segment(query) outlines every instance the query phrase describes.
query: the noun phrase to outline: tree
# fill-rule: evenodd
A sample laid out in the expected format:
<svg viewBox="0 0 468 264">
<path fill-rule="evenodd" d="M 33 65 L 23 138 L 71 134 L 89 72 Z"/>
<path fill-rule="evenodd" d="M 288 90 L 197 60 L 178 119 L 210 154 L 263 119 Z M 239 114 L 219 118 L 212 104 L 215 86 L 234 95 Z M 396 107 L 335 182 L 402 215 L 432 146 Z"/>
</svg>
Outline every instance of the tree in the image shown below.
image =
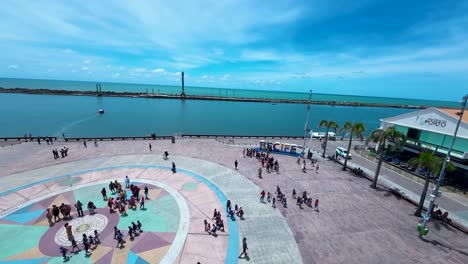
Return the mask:
<svg viewBox="0 0 468 264">
<path fill-rule="evenodd" d="M 345 132 L 343 133 L 349 134 L 349 141 L 347 151 L 347 153 L 350 153 L 351 146 L 352 144 L 352 139 L 354 135 L 357 138 L 362 140 L 365 129 L 365 128 L 364 124 L 359 122 L 357 123 L 351 123 L 348 120 L 340 130 L 340 132 Z M 343 170 L 347 170 L 346 169 L 348 158 L 345 158 L 345 160 L 343 166 Z"/>
<path fill-rule="evenodd" d="M 325 158 L 326 150 L 328 139 L 328 134 L 331 127 L 336 133 L 336 129 L 338 128 L 338 124 L 333 121 L 321 120 L 319 126 L 320 127 L 325 127 L 327 128 L 325 136 L 324 150 L 323 151 L 322 157 Z"/>
<path fill-rule="evenodd" d="M 426 197 L 430 181 L 430 179 L 439 174 L 443 163 L 443 158 L 435 156 L 434 154 L 425 151 L 420 153 L 417 157 L 413 158 L 408 161 L 408 164 L 415 166 L 419 168 L 423 168 L 427 170 L 427 172 L 425 175 L 425 183 L 416 212 L 413 214 L 421 218 L 421 215 Z M 455 168 L 452 162 L 447 163 L 446 171 L 453 171 Z"/>
<path fill-rule="evenodd" d="M 377 188 L 377 182 L 379 174 L 383 160 L 383 157 L 387 143 L 390 142 L 394 144 L 396 148 L 400 148 L 405 143 L 406 139 L 405 135 L 398 131 L 394 127 L 390 127 L 386 129 L 375 129 L 370 135 L 366 141 L 367 144 L 371 141 L 378 144 L 378 162 L 373 181 L 370 187 Z"/>
</svg>

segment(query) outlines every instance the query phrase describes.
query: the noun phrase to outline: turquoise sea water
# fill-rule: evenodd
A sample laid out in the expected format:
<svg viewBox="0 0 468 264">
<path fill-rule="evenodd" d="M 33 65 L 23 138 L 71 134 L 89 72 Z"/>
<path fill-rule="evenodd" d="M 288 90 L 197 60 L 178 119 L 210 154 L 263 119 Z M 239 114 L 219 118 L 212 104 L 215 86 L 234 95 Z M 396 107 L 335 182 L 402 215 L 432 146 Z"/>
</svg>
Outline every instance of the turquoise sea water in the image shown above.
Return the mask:
<svg viewBox="0 0 468 264">
<path fill-rule="evenodd" d="M 298 136 L 303 135 L 306 116 L 306 105 L 298 104 L 279 104 L 247 102 L 136 98 L 115 97 L 37 95 L 19 94 L 0 94 L 0 137 L 18 137 L 29 133 L 42 136 L 66 135 L 72 137 L 116 136 L 142 136 L 153 132 L 159 135 L 171 135 L 175 133 L 196 134 L 262 135 L 285 135 Z M 313 131 L 324 131 L 317 128 L 321 119 L 333 120 L 341 125 L 346 121 L 364 122 L 369 131 L 378 127 L 380 123 L 379 119 L 397 115 L 412 111 L 408 109 L 364 107 L 353 107 L 318 105 L 312 105 L 309 126 Z M 105 114 L 97 115 L 97 109 L 105 109 Z"/>
<path fill-rule="evenodd" d="M 307 93 L 278 91 L 236 89 L 193 87 L 185 87 L 186 94 L 197 95 L 254 98 L 287 99 L 301 99 L 306 100 L 310 94 Z M 323 94 L 313 93 L 313 100 L 318 101 L 354 102 L 369 103 L 397 104 L 412 105 L 438 106 L 455 107 L 459 107 L 459 103 L 455 102 L 432 100 L 408 99 L 384 97 L 373 97 L 345 95 Z M 91 91 L 96 91 L 96 82 L 71 81 L 51 80 L 0 78 L 0 87 L 9 88 L 42 88 L 62 90 Z M 139 84 L 113 83 L 101 82 L 102 91 L 129 92 L 154 93 L 157 94 L 180 94 L 181 89 L 180 86 L 157 85 Z"/>
<path fill-rule="evenodd" d="M 283 135 L 298 136 L 303 135 L 306 115 L 306 105 L 296 104 L 194 100 L 162 99 L 115 97 L 71 96 L 13 94 L 0 94 L 0 137 L 16 137 L 28 134 L 47 136 L 56 136 L 64 134 L 73 137 L 122 136 L 143 136 L 153 132 L 158 135 L 189 134 L 269 135 Z M 367 128 L 367 132 L 379 127 L 380 119 L 405 113 L 416 110 L 378 107 L 354 107 L 319 105 L 312 105 L 309 126 L 313 131 L 324 131 L 317 126 L 321 119 L 332 120 L 341 125 L 346 121 L 363 122 Z M 188 87 L 185 91 L 189 94 L 217 95 L 259 98 L 307 99 L 308 94 L 302 93 Z M 44 88 L 70 90 L 95 90 L 95 83 L 87 82 L 18 79 L 0 79 L 0 87 Z M 382 103 L 389 103 L 458 106 L 458 103 L 451 102 L 338 95 L 314 94 L 314 100 L 352 101 Z M 180 93 L 180 87 L 155 85 L 102 83 L 103 90 L 141 92 L 147 92 L 175 94 Z M 97 115 L 97 109 L 105 109 L 105 115 Z"/>
</svg>

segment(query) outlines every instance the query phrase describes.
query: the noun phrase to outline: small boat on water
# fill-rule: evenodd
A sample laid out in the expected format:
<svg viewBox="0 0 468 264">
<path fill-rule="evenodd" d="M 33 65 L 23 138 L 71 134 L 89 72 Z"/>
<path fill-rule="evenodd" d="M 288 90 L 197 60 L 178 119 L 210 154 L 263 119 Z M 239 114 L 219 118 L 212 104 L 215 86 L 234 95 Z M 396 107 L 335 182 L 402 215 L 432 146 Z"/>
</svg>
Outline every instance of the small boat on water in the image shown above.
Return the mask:
<svg viewBox="0 0 468 264">
<path fill-rule="evenodd" d="M 99 109 L 98 112 L 98 114 L 104 114 L 104 110 L 103 109 Z"/>
</svg>

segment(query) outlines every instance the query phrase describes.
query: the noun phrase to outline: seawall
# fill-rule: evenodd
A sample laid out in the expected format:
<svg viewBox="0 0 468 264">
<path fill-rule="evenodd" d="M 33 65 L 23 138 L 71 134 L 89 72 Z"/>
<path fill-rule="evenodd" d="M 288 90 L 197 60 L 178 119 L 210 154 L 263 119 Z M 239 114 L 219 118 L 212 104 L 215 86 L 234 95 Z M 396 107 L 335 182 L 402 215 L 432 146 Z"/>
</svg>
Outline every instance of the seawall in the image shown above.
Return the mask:
<svg viewBox="0 0 468 264">
<path fill-rule="evenodd" d="M 41 89 L 17 88 L 4 88 L 0 87 L 0 93 L 34 94 L 45 95 L 58 95 L 81 96 L 96 96 L 119 97 L 146 98 L 155 98 L 178 99 L 201 100 L 235 101 L 246 102 L 256 102 L 279 103 L 307 104 L 308 100 L 292 99 L 279 99 L 257 98 L 226 97 L 220 96 L 189 95 L 184 96 L 167 94 L 154 94 L 131 92 L 118 92 L 106 91 L 102 92 L 90 91 L 73 91 L 63 90 Z M 383 104 L 373 103 L 351 102 L 323 101 L 311 101 L 312 104 L 317 105 L 348 106 L 352 106 L 357 107 L 361 106 L 368 107 L 384 107 L 395 108 L 418 109 L 424 109 L 432 106 L 407 105 L 397 104 Z"/>
</svg>

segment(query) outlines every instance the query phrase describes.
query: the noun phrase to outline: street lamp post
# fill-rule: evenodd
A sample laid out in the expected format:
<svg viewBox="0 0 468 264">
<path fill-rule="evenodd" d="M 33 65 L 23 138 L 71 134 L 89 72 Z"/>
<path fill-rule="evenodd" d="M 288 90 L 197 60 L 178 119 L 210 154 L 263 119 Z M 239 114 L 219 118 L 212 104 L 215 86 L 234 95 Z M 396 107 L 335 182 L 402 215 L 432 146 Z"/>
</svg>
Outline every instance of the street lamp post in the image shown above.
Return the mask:
<svg viewBox="0 0 468 264">
<path fill-rule="evenodd" d="M 443 162 L 442 168 L 439 174 L 439 176 L 435 186 L 430 196 L 430 203 L 428 209 L 423 217 L 423 224 L 420 226 L 418 226 L 419 233 L 421 237 L 427 233 L 426 226 L 432 212 L 435 202 L 436 198 L 440 197 L 439 189 L 441 184 L 444 179 L 447 165 L 450 160 L 450 154 L 453 148 L 458 130 L 460 125 L 467 102 L 468 98 L 468 95 L 464 95 L 461 105 L 461 110 L 457 124 L 455 129 L 454 134 L 451 140 L 450 147 L 447 152 L 446 156 Z"/>
<path fill-rule="evenodd" d="M 308 123 L 310 110 L 311 98 L 312 94 L 312 90 L 310 90 L 309 93 L 309 97 L 307 105 L 307 114 L 306 121 L 304 127 L 305 132 L 304 133 L 304 140 L 302 148 L 304 152 L 305 151 L 305 147 L 307 135 L 308 129 Z"/>
</svg>

